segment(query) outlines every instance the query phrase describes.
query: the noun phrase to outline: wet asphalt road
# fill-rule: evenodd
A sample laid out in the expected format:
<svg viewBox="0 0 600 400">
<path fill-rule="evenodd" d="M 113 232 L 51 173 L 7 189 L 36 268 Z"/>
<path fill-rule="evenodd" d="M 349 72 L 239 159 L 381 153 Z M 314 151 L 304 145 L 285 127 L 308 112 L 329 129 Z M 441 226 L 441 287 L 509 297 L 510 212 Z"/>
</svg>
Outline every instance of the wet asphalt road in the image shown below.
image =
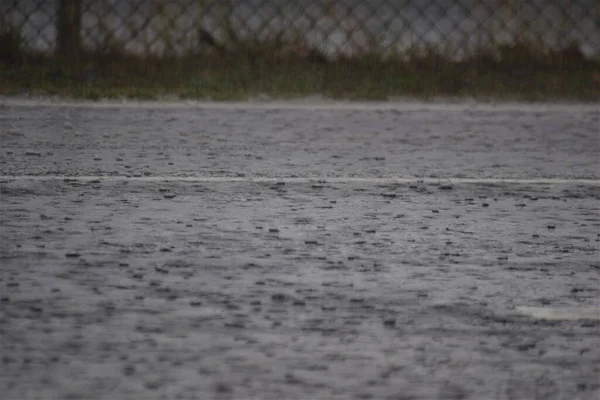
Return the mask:
<svg viewBox="0 0 600 400">
<path fill-rule="evenodd" d="M 377 106 L 328 108 L 310 105 L 273 107 L 216 107 L 212 105 L 147 107 L 121 107 L 117 105 L 95 108 L 22 106 L 14 108 L 6 101 L 0 110 L 3 149 L 0 170 L 4 175 L 66 174 L 71 175 L 294 177 L 373 177 L 538 178 L 549 177 L 572 178 L 599 178 L 600 117 L 596 106 L 537 106 L 517 105 L 504 107 L 456 105 L 445 106 L 410 103 L 387 109 Z"/>
<path fill-rule="evenodd" d="M 382 107 L 282 105 L 268 106 L 167 105 L 79 107 L 72 104 L 50 106 L 2 99 L 0 110 L 0 392 L 5 399 L 596 399 L 600 394 L 599 276 L 600 212 L 600 150 L 598 109 L 587 106 L 505 106 L 402 104 Z M 517 183 L 496 181 L 468 182 L 460 179 L 499 178 L 528 179 Z M 414 178 L 395 182 L 393 177 Z"/>
</svg>

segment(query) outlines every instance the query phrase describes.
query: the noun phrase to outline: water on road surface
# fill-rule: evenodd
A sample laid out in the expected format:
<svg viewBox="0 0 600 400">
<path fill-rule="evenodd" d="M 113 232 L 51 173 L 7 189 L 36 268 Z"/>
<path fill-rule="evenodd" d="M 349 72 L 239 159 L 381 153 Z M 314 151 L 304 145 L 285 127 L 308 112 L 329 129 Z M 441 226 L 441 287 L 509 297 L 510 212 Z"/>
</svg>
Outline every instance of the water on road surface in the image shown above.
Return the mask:
<svg viewBox="0 0 600 400">
<path fill-rule="evenodd" d="M 104 105 L 46 104 L 3 99 L 0 111 L 0 390 L 4 399 L 596 399 L 600 393 L 599 279 L 600 209 L 600 143 L 598 110 L 589 106 L 462 105 L 389 103 L 384 105 L 328 104 L 210 105 L 200 103 L 186 104 Z"/>
</svg>

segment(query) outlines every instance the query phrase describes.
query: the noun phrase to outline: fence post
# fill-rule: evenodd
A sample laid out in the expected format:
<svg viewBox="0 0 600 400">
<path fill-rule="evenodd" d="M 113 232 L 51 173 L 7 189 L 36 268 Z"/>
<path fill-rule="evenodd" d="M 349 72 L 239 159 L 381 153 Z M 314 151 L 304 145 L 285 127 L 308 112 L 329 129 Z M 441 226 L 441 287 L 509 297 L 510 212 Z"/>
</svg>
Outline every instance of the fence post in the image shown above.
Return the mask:
<svg viewBox="0 0 600 400">
<path fill-rule="evenodd" d="M 81 49 L 81 8 L 82 0 L 60 0 L 58 6 L 57 31 L 57 53 L 58 57 L 64 60 L 76 61 L 79 57 Z"/>
</svg>

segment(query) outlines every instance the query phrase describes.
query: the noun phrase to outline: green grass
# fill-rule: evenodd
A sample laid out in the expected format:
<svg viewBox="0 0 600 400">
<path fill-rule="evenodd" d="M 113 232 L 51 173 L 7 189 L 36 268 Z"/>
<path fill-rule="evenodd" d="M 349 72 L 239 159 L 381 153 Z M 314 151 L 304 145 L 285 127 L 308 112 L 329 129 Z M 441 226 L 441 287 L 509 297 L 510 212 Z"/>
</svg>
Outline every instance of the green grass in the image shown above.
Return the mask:
<svg viewBox="0 0 600 400">
<path fill-rule="evenodd" d="M 54 95 L 91 99 L 108 98 L 157 99 L 174 96 L 186 99 L 243 100 L 260 96 L 283 99 L 311 96 L 316 94 L 335 99 L 366 100 L 384 100 L 396 97 L 411 97 L 425 99 L 437 97 L 462 97 L 500 100 L 551 101 L 555 100 L 598 101 L 600 93 L 597 77 L 600 70 L 600 61 L 586 60 L 566 50 L 552 54 L 539 55 L 517 46 L 501 49 L 502 60 L 483 53 L 463 62 L 449 62 L 436 55 L 415 56 L 409 62 L 398 59 L 383 60 L 373 54 L 331 62 L 304 59 L 290 55 L 282 56 L 261 52 L 241 52 L 237 54 L 207 55 L 165 59 L 139 57 L 125 54 L 100 55 L 88 54 L 76 62 L 68 63 L 48 57 L 21 53 L 11 48 L 11 57 L 0 58 L 0 95 Z"/>
</svg>

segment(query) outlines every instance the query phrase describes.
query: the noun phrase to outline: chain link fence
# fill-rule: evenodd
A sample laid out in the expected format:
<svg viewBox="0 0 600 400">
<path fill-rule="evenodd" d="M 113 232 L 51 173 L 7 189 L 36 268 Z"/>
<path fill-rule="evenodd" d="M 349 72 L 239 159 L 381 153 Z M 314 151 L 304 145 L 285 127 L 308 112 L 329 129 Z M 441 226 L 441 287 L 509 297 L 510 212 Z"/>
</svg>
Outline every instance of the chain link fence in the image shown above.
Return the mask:
<svg viewBox="0 0 600 400">
<path fill-rule="evenodd" d="M 545 51 L 569 48 L 588 58 L 600 57 L 600 1 L 594 0 L 177 0 L 2 0 L 0 7 L 0 27 L 3 32 L 17 32 L 22 46 L 31 51 L 50 53 L 57 51 L 61 45 L 71 52 L 81 50 L 93 52 L 115 51 L 145 55 L 171 56 L 220 51 L 235 51 L 243 47 L 273 45 L 290 52 L 316 51 L 328 58 L 366 54 L 410 56 L 424 52 L 434 52 L 453 59 L 460 59 L 481 51 L 494 51 L 505 46 L 528 44 Z"/>
</svg>

